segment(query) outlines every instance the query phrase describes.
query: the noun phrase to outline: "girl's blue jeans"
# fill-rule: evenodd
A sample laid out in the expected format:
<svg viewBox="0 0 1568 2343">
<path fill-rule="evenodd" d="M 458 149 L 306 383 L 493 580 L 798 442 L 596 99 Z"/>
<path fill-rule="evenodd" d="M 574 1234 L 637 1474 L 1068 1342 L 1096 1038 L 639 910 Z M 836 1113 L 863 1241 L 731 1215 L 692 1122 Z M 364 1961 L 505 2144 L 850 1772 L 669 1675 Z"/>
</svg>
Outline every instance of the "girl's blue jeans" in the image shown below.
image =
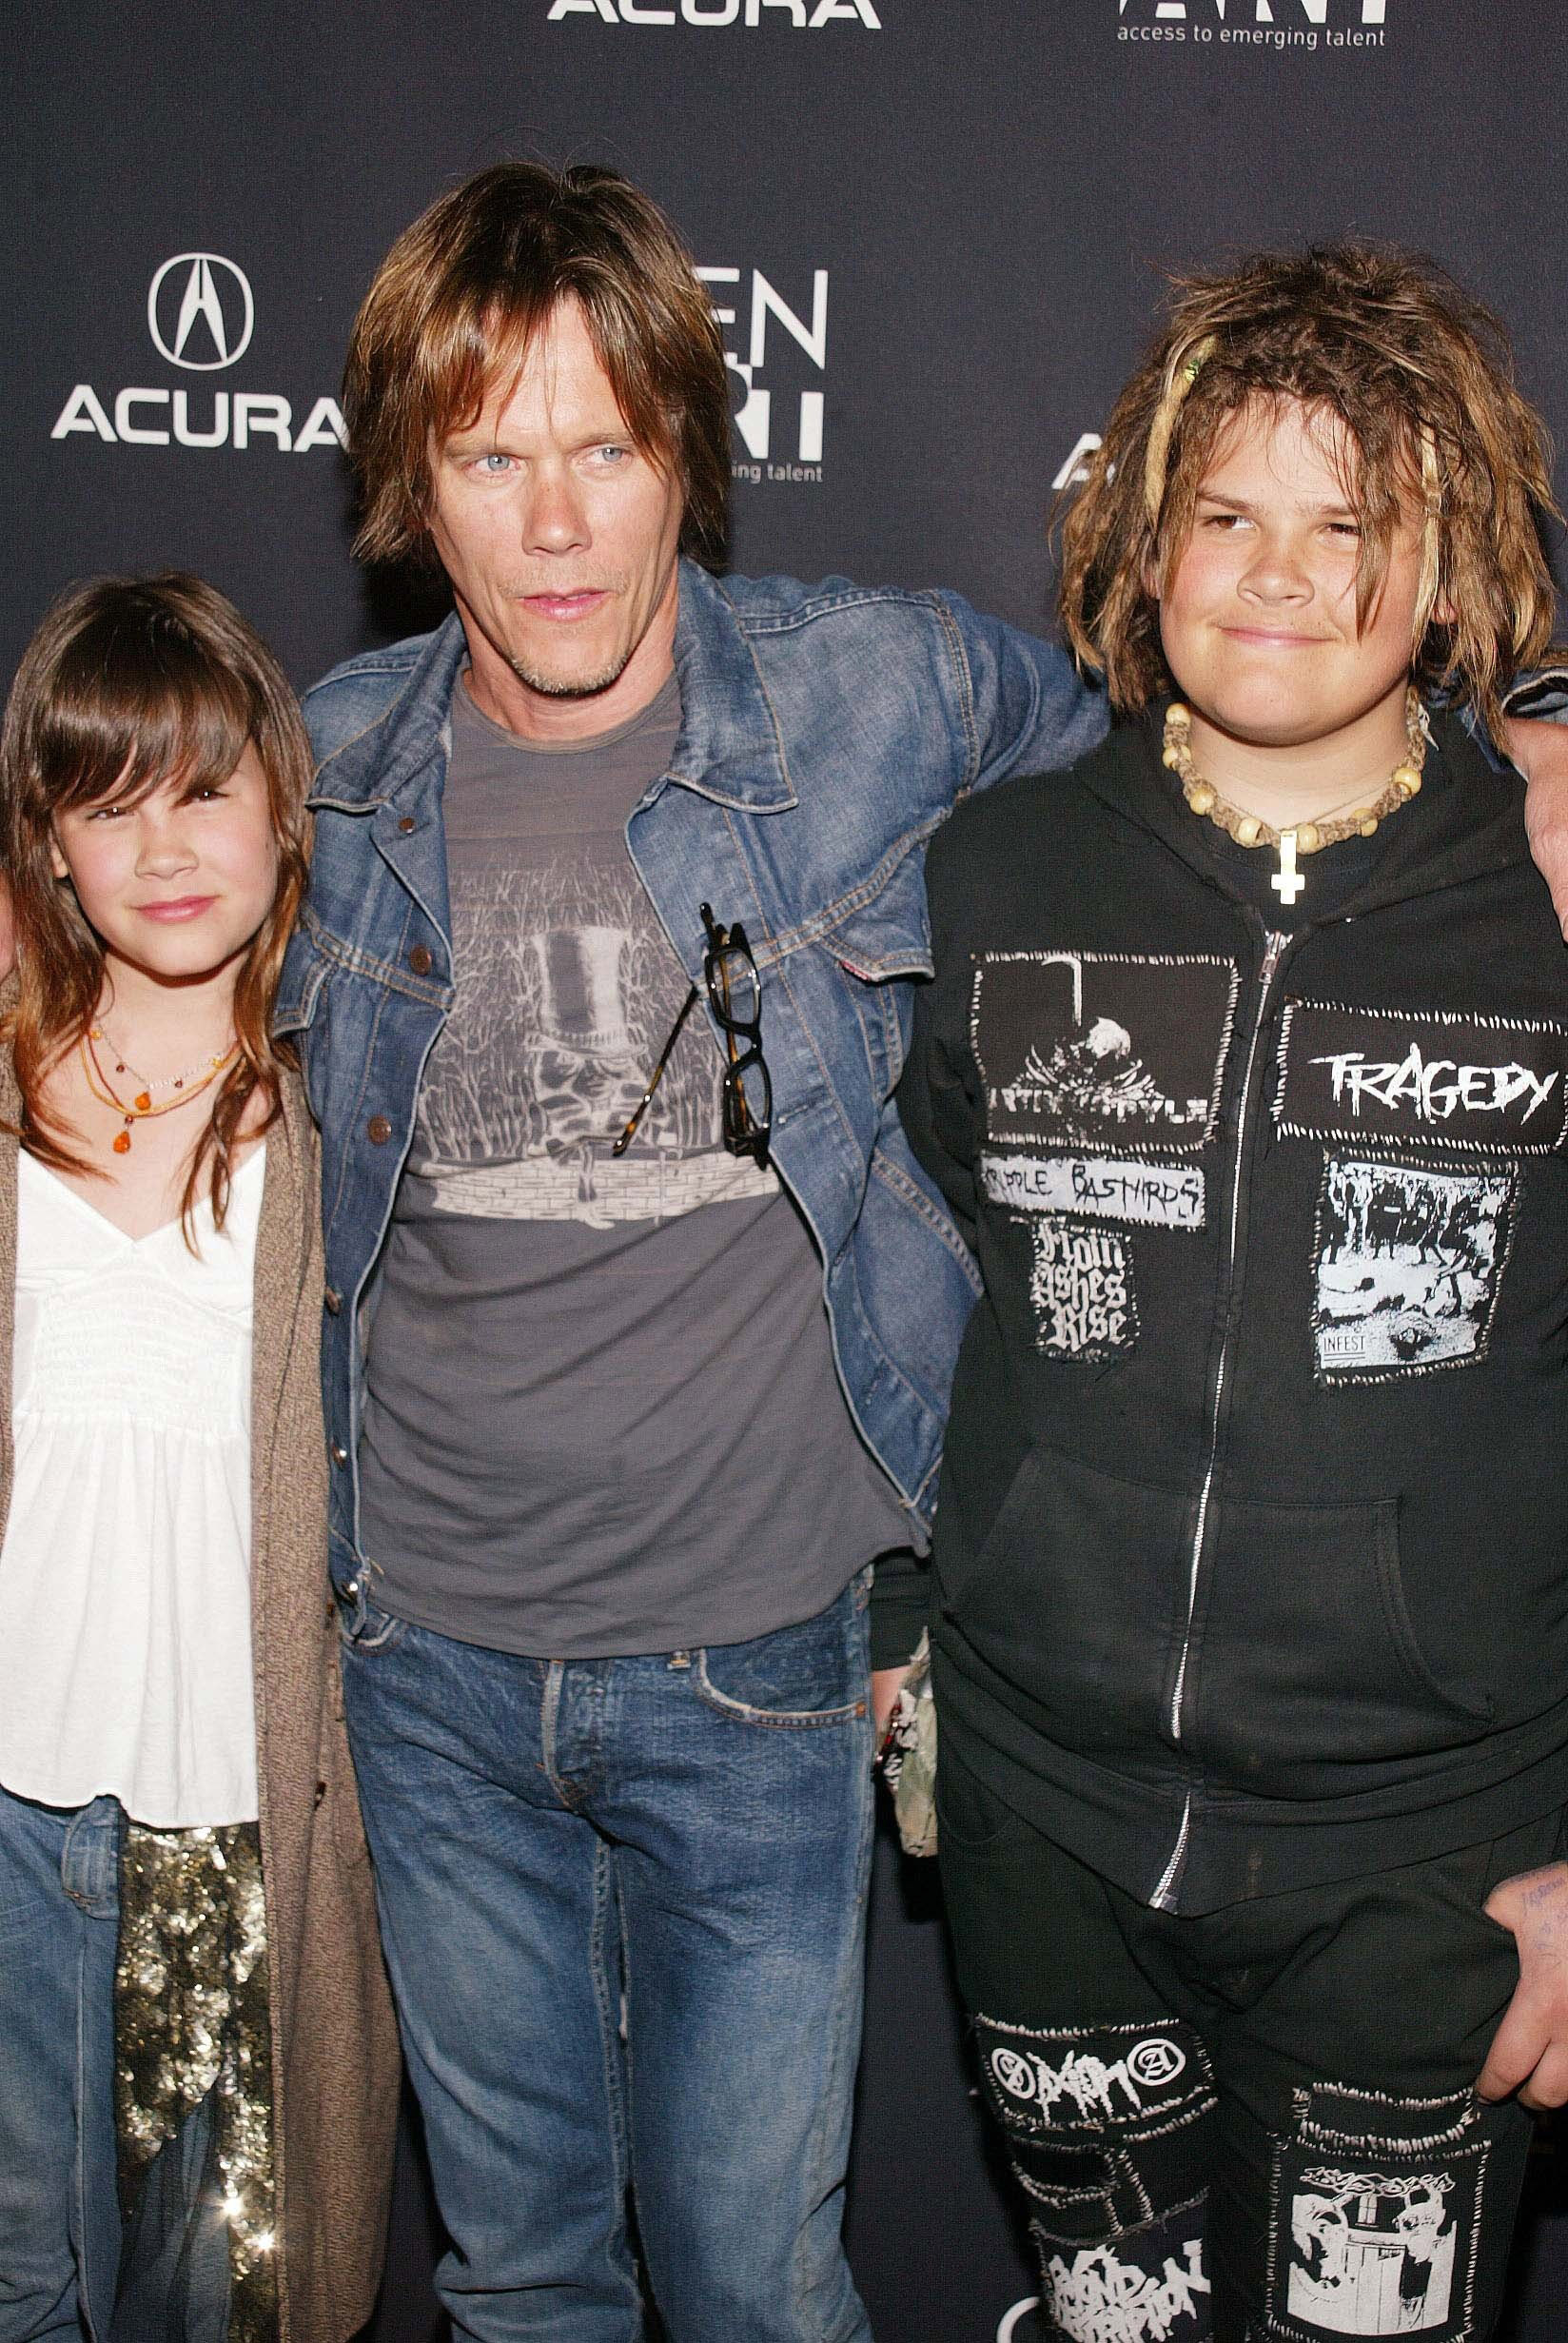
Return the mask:
<svg viewBox="0 0 1568 2343">
<path fill-rule="evenodd" d="M 0 1789 L 0 2343 L 220 2343 L 228 2320 L 227 2241 L 207 2189 L 208 2106 L 196 2108 L 147 2171 L 135 2219 L 122 2241 L 113 2107 L 114 2002 L 121 1807 L 110 1796 L 72 1810 L 42 1806 Z"/>
</svg>

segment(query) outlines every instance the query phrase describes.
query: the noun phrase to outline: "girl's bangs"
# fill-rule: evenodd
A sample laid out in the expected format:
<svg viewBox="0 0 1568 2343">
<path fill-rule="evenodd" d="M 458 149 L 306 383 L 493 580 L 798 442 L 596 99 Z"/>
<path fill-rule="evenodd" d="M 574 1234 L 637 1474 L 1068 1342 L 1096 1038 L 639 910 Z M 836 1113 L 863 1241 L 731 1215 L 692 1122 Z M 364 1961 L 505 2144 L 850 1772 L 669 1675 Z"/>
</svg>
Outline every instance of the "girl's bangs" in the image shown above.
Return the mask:
<svg viewBox="0 0 1568 2343">
<path fill-rule="evenodd" d="M 258 715 L 244 682 L 166 638 L 155 645 L 78 642 L 46 704 L 37 714 L 33 763 L 45 811 L 74 810 L 108 799 L 132 805 L 173 778 L 194 787 L 228 779 L 257 728 Z"/>
</svg>

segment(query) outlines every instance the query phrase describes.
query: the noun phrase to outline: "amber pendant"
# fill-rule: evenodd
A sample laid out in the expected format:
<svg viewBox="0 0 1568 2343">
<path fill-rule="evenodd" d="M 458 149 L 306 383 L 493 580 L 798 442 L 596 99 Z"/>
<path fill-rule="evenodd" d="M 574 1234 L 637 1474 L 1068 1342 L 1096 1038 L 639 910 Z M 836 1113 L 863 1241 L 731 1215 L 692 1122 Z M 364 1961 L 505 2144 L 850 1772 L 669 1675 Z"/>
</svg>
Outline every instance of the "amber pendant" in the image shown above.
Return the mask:
<svg viewBox="0 0 1568 2343">
<path fill-rule="evenodd" d="M 129 1131 L 127 1127 L 112 1139 L 112 1151 L 118 1154 L 125 1154 L 129 1152 L 131 1143 Z"/>
</svg>

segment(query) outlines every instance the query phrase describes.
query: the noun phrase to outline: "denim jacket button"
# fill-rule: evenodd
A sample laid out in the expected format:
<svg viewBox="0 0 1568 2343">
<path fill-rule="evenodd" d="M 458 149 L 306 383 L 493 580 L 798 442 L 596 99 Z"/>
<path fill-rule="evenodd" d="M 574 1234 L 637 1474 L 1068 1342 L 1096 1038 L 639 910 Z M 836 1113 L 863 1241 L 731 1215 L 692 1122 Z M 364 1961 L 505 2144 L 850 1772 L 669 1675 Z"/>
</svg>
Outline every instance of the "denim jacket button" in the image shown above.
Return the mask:
<svg viewBox="0 0 1568 2343">
<path fill-rule="evenodd" d="M 345 1467 L 348 1462 L 348 1450 L 340 1443 L 333 1443 L 331 1448 L 331 1455 L 333 1463 L 340 1467 Z"/>
<path fill-rule="evenodd" d="M 328 1286 L 323 1290 L 323 1306 L 328 1313 L 336 1316 L 342 1309 L 342 1295 L 338 1290 Z"/>
<path fill-rule="evenodd" d="M 414 947 L 408 954 L 408 964 L 413 973 L 421 976 L 429 974 L 433 964 L 433 956 L 428 948 L 421 944 Z"/>
<path fill-rule="evenodd" d="M 391 1135 L 392 1126 L 387 1117 L 380 1113 L 371 1117 L 366 1126 L 367 1135 L 371 1143 L 378 1146 L 385 1143 Z"/>
<path fill-rule="evenodd" d="M 397 827 L 401 835 L 410 835 L 416 830 L 418 825 L 416 819 L 409 816 L 404 816 L 399 819 Z"/>
</svg>

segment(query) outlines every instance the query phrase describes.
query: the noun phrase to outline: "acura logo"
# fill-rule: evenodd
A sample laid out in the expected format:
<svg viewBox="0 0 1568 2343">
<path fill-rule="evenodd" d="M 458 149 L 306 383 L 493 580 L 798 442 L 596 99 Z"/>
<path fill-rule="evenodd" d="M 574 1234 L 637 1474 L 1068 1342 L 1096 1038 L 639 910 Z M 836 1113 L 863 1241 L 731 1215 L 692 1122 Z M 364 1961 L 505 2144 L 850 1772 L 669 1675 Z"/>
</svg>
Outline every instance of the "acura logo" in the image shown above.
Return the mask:
<svg viewBox="0 0 1568 2343">
<path fill-rule="evenodd" d="M 249 281 L 234 263 L 212 252 L 186 252 L 167 260 L 152 278 L 147 300 L 148 330 L 157 348 L 169 363 L 192 370 L 218 370 L 233 364 L 249 345 L 254 323 L 254 305 Z"/>
</svg>

